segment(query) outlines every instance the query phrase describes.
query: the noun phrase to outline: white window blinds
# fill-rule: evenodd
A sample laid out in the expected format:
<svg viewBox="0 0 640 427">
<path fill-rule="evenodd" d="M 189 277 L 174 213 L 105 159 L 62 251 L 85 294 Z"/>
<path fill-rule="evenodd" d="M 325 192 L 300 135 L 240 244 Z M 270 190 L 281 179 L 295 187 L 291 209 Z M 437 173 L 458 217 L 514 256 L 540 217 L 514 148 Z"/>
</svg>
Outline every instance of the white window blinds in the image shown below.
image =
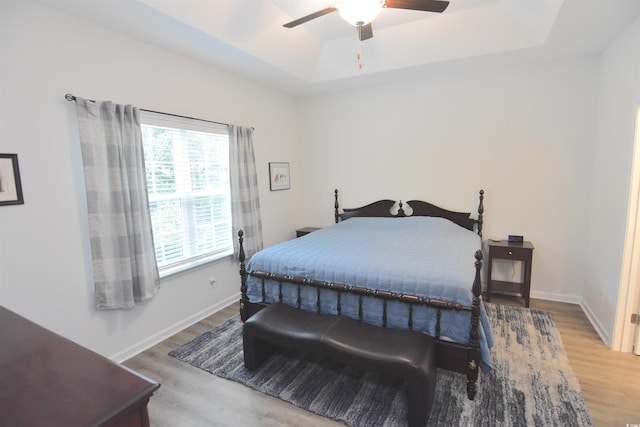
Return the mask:
<svg viewBox="0 0 640 427">
<path fill-rule="evenodd" d="M 156 113 L 141 112 L 147 182 L 151 212 L 156 257 L 161 277 L 232 253 L 231 211 L 229 171 L 229 143 L 227 127 L 213 123 Z"/>
</svg>

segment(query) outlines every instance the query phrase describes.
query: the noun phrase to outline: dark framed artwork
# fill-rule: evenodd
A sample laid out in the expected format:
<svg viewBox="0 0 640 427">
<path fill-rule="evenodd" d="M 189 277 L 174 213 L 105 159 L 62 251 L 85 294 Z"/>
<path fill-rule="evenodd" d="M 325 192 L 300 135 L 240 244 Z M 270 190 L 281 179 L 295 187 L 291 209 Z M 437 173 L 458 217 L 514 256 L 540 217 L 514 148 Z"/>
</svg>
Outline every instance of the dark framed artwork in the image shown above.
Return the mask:
<svg viewBox="0 0 640 427">
<path fill-rule="evenodd" d="M 0 154 L 0 206 L 7 205 L 24 204 L 18 162 L 18 158 L 17 154 Z"/>
<path fill-rule="evenodd" d="M 289 163 L 279 162 L 269 162 L 270 184 L 270 191 L 283 190 L 290 189 L 290 168 Z"/>
</svg>

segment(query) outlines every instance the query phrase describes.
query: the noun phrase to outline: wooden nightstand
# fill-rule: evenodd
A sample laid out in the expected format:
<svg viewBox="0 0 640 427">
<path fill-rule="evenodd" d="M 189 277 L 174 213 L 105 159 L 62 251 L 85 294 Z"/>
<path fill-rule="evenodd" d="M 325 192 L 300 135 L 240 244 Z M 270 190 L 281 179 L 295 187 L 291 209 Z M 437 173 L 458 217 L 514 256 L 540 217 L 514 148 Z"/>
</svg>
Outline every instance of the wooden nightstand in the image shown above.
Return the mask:
<svg viewBox="0 0 640 427">
<path fill-rule="evenodd" d="M 297 229 L 296 232 L 296 238 L 301 237 L 312 232 L 320 229 L 321 228 L 313 227 L 302 227 L 304 228 Z"/>
<path fill-rule="evenodd" d="M 490 241 L 487 242 L 489 247 L 488 268 L 488 281 L 487 286 L 486 301 L 489 302 L 492 292 L 514 292 L 520 294 L 525 300 L 525 307 L 529 307 L 531 279 L 532 255 L 534 247 L 531 242 L 527 241 L 520 243 L 514 243 L 503 240 L 499 241 Z M 524 281 L 520 283 L 506 281 L 492 280 L 492 265 L 494 259 L 500 259 L 516 261 L 522 261 L 524 265 Z"/>
</svg>

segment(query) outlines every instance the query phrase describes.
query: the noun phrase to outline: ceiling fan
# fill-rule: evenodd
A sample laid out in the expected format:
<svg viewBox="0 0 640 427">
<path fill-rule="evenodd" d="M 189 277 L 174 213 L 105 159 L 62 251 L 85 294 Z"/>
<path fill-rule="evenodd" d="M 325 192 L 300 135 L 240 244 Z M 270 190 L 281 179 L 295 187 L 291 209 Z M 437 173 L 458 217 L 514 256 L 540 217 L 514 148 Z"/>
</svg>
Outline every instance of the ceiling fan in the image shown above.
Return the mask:
<svg viewBox="0 0 640 427">
<path fill-rule="evenodd" d="M 315 12 L 285 24 L 283 26 L 287 28 L 291 28 L 328 14 L 337 11 L 344 20 L 357 27 L 360 41 L 364 41 L 373 37 L 371 22 L 380 12 L 382 8 L 388 8 L 412 10 L 441 13 L 448 7 L 450 1 L 440 0 L 345 0 L 338 4 Z"/>
</svg>

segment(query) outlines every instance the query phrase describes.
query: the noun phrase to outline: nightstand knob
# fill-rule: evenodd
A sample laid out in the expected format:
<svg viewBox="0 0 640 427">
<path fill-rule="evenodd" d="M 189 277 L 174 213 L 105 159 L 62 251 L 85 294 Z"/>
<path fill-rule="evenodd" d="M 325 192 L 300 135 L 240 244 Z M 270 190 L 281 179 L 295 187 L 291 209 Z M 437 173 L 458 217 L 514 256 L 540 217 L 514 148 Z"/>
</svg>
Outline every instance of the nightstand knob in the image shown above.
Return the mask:
<svg viewBox="0 0 640 427">
<path fill-rule="evenodd" d="M 508 252 L 509 255 L 513 255 L 513 252 L 511 251 Z"/>
</svg>

